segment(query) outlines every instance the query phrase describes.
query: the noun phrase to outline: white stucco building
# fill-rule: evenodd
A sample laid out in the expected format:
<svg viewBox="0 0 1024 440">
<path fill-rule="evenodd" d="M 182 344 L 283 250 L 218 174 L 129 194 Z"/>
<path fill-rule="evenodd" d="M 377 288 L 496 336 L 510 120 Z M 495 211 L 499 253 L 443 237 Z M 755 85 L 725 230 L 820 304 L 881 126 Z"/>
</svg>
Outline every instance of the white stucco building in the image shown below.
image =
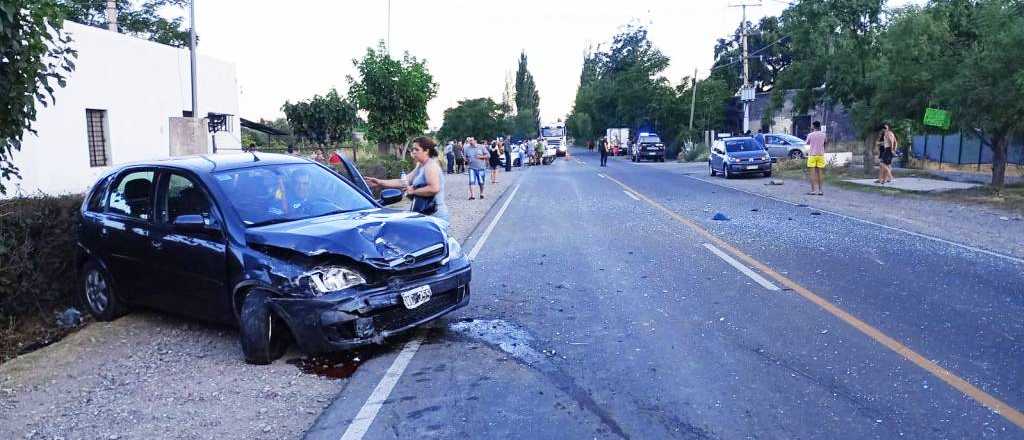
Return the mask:
<svg viewBox="0 0 1024 440">
<path fill-rule="evenodd" d="M 97 28 L 66 21 L 63 29 L 74 38 L 72 45 L 78 52 L 75 71 L 70 73 L 66 87 L 55 89 L 56 103 L 48 107 L 37 106 L 38 115 L 33 127 L 39 134 L 26 133 L 21 151 L 14 153 L 14 164 L 20 168 L 22 179 L 3 182 L 8 188 L 8 196 L 75 193 L 83 192 L 104 171 L 119 164 L 183 154 L 210 152 L 215 141 L 218 149 L 239 149 L 240 142 L 238 86 L 234 64 L 200 56 L 198 60 L 198 106 L 200 115 L 219 114 L 228 115 L 225 130 L 217 133 L 214 140 L 207 130 L 205 122 L 198 124 L 182 116 L 191 115 L 191 89 L 189 51 Z"/>
</svg>

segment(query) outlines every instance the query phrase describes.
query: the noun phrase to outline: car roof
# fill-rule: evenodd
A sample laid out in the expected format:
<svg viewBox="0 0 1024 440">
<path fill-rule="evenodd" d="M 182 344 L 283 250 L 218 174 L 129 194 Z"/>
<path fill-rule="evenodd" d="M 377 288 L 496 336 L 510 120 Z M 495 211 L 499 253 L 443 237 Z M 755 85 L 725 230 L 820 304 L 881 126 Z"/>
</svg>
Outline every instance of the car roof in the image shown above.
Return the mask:
<svg viewBox="0 0 1024 440">
<path fill-rule="evenodd" d="M 745 140 L 753 140 L 753 138 L 748 136 L 733 136 L 735 137 L 730 137 L 719 139 L 722 141 L 726 141 Z"/>
<path fill-rule="evenodd" d="M 206 173 L 268 165 L 313 163 L 311 160 L 292 155 L 271 153 L 229 153 L 173 157 L 146 161 L 141 161 L 123 165 L 119 169 L 144 166 L 162 166 L 180 168 L 199 173 Z"/>
</svg>

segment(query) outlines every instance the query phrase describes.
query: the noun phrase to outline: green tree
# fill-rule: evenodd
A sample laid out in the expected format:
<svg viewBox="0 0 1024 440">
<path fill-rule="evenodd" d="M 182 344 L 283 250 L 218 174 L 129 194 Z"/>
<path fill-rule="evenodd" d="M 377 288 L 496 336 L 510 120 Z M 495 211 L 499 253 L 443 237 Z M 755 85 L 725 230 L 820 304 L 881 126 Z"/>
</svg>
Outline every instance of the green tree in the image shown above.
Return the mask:
<svg viewBox="0 0 1024 440">
<path fill-rule="evenodd" d="M 674 141 L 679 131 L 679 120 L 682 107 L 677 92 L 661 74 L 669 63 L 669 58 L 654 46 L 647 37 L 647 30 L 642 27 L 629 27 L 614 37 L 606 50 L 597 49 L 584 55 L 579 86 L 570 119 L 578 131 L 580 115 L 586 114 L 590 118 L 591 136 L 599 136 L 606 128 L 619 127 L 640 128 L 641 126 L 655 128 L 669 142 Z"/>
<path fill-rule="evenodd" d="M 306 101 L 301 101 L 294 104 L 286 101 L 282 108 L 292 132 L 304 139 L 319 146 L 338 145 L 350 139 L 353 128 L 357 121 L 357 110 L 354 104 L 343 98 L 338 94 L 337 90 L 332 88 L 325 96 L 317 95 Z"/>
<path fill-rule="evenodd" d="M 55 87 L 65 87 L 67 75 L 75 69 L 73 60 L 78 54 L 70 45 L 72 39 L 62 32 L 62 17 L 57 4 L 50 0 L 0 0 L 0 95 L 0 171 L 0 194 L 6 194 L 6 188 L 1 182 L 21 176 L 19 170 L 13 163 L 13 154 L 20 150 L 25 132 L 35 133 L 32 126 L 37 114 L 36 103 L 46 106 L 55 102 Z"/>
<path fill-rule="evenodd" d="M 501 134 L 502 127 L 501 110 L 500 105 L 496 103 L 489 97 L 458 101 L 458 106 L 444 110 L 444 122 L 438 134 L 441 139 L 446 140 L 464 139 L 471 136 L 480 139 L 487 139 L 494 138 Z"/>
<path fill-rule="evenodd" d="M 515 79 L 515 104 L 518 116 L 513 119 L 513 131 L 518 136 L 531 137 L 536 136 L 540 125 L 539 94 L 533 77 L 528 68 L 528 60 L 525 52 L 521 52 Z"/>
<path fill-rule="evenodd" d="M 799 90 L 794 102 L 797 112 L 805 112 L 820 102 L 829 106 L 839 103 L 849 108 L 854 124 L 864 139 L 863 152 L 866 173 L 871 173 L 876 129 L 880 122 L 877 110 L 873 107 L 878 83 L 873 74 L 879 65 L 878 46 L 879 33 L 885 28 L 882 17 L 885 0 L 798 0 L 783 12 L 781 18 L 783 32 L 791 38 L 792 64 L 779 75 L 778 81 L 785 87 Z"/>
<path fill-rule="evenodd" d="M 762 18 L 755 26 L 749 22 L 741 24 L 730 37 L 719 39 L 715 47 L 715 59 L 712 76 L 725 81 L 731 89 L 738 90 L 742 85 L 742 35 L 745 26 L 748 32 L 749 69 L 751 81 L 759 91 L 768 92 L 772 90 L 780 73 L 792 63 L 792 55 L 789 45 L 789 38 L 783 33 L 780 17 L 768 16 Z"/>
<path fill-rule="evenodd" d="M 427 128 L 428 115 L 426 107 L 428 102 L 437 95 L 437 86 L 427 68 L 425 60 L 419 60 L 408 53 L 400 60 L 393 59 L 387 52 L 382 40 L 376 48 L 368 48 L 362 59 L 354 59 L 353 62 L 359 73 L 358 80 L 348 76 L 350 87 L 349 95 L 357 104 L 358 108 L 368 112 L 367 129 L 369 137 L 377 141 L 381 152 L 385 154 L 393 150 L 398 157 L 404 157 L 409 139 L 424 132 Z"/>
<path fill-rule="evenodd" d="M 1024 66 L 1024 6 L 1024 2 L 1017 0 L 981 0 L 976 2 L 971 21 L 976 32 L 976 39 L 965 48 L 955 66 L 952 76 L 938 85 L 937 92 L 940 102 L 949 103 L 960 126 L 979 129 L 990 140 L 993 153 L 993 164 L 991 185 L 998 190 L 1004 186 L 1008 145 L 1012 135 L 1024 133 Z"/>
<path fill-rule="evenodd" d="M 116 5 L 118 12 L 118 32 L 127 34 L 152 41 L 177 47 L 187 47 L 189 43 L 189 31 L 182 28 L 183 17 L 166 18 L 160 13 L 167 8 L 175 8 L 182 10 L 188 7 L 190 0 L 147 0 L 139 4 L 130 0 L 117 0 Z M 56 0 L 66 19 L 85 25 L 104 28 L 108 23 L 106 15 L 106 0 Z"/>
</svg>

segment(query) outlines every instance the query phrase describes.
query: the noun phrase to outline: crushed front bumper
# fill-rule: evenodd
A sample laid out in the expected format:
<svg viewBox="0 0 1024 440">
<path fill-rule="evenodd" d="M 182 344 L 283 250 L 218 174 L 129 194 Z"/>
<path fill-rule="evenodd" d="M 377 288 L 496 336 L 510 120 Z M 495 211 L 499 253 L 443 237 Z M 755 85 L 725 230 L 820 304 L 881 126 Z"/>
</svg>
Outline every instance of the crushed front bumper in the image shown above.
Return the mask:
<svg viewBox="0 0 1024 440">
<path fill-rule="evenodd" d="M 381 343 L 386 337 L 403 332 L 430 321 L 468 304 L 470 292 L 471 266 L 464 258 L 450 263 L 436 273 L 426 277 L 409 280 L 394 278 L 384 287 L 352 291 L 345 291 L 312 298 L 278 297 L 271 300 L 271 307 L 285 320 L 301 350 L 309 354 L 313 354 L 350 349 L 372 343 Z M 407 309 L 402 301 L 401 293 L 429 284 L 432 293 L 430 300 L 412 309 Z"/>
</svg>

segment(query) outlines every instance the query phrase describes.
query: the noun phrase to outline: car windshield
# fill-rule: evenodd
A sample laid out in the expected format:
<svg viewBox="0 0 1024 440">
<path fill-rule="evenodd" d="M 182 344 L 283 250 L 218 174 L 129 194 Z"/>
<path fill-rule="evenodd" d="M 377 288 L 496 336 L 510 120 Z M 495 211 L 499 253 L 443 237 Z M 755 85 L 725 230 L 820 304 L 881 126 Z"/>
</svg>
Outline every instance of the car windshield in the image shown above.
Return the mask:
<svg viewBox="0 0 1024 440">
<path fill-rule="evenodd" d="M 564 129 L 559 127 L 543 127 L 541 130 L 542 137 L 561 137 L 564 133 Z"/>
<path fill-rule="evenodd" d="M 797 137 L 791 135 L 787 135 L 783 134 L 785 135 L 779 135 L 779 138 L 788 142 L 792 144 L 801 144 L 805 143 L 805 141 Z"/>
<path fill-rule="evenodd" d="M 639 140 L 639 143 L 661 143 L 660 137 L 656 136 L 641 136 Z"/>
<path fill-rule="evenodd" d="M 218 172 L 214 175 L 220 187 L 246 226 L 257 226 L 315 217 L 331 214 L 373 208 L 374 204 L 365 196 L 339 177 L 318 165 L 310 164 L 270 165 Z"/>
<path fill-rule="evenodd" d="M 725 141 L 727 152 L 736 152 L 755 151 L 762 150 L 762 147 L 752 139 L 738 139 L 736 140 L 729 140 Z"/>
</svg>

